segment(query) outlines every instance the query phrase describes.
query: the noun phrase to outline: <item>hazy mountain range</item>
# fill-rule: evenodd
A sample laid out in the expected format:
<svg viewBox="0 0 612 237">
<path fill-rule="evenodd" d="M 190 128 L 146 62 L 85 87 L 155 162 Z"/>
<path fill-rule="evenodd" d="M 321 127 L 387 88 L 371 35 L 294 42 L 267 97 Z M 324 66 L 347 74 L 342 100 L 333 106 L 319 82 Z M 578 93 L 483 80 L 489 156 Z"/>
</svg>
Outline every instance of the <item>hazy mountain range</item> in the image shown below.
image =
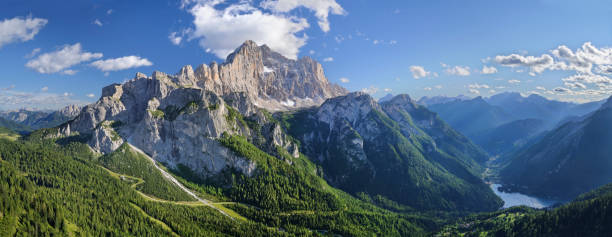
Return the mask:
<svg viewBox="0 0 612 237">
<path fill-rule="evenodd" d="M 604 102 L 602 101 L 580 104 L 550 100 L 535 94 L 525 97 L 518 93 L 502 93 L 486 98 L 478 97 L 471 99 L 454 99 L 447 102 L 431 104 L 427 107 L 437 113 L 454 128 L 467 136 L 490 153 L 490 155 L 501 155 L 521 147 L 535 136 L 545 131 L 553 129 L 563 121 L 584 115 L 597 109 Z"/>
<path fill-rule="evenodd" d="M 608 183 L 612 182 L 612 162 L 610 158 L 612 151 L 612 97 L 597 110 L 579 119 L 575 119 L 565 123 L 547 133 L 538 141 L 532 145 L 521 150 L 512 155 L 512 158 L 507 160 L 507 165 L 501 172 L 502 181 L 510 188 L 539 195 L 567 199 L 572 199 L 578 195 Z"/>
</svg>

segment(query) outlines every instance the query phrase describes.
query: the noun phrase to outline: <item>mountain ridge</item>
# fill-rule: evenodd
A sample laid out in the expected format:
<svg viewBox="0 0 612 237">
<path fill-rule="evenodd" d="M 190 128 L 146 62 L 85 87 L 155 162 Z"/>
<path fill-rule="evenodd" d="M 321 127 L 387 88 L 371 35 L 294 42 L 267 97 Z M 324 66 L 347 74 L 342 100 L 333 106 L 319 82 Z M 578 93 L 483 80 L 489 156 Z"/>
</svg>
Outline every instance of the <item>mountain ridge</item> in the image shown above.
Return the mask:
<svg viewBox="0 0 612 237">
<path fill-rule="evenodd" d="M 399 95 L 390 100 L 379 104 L 368 94 L 361 92 L 353 92 L 346 95 L 330 99 L 319 107 L 283 115 L 289 133 L 300 141 L 302 151 L 323 168 L 326 180 L 335 186 L 354 194 L 363 192 L 372 195 L 382 195 L 396 202 L 421 209 L 435 209 L 488 210 L 497 208 L 500 203 L 479 177 L 482 168 L 480 164 L 486 160 L 486 155 L 468 140 L 448 126 L 434 114 L 418 104 L 407 95 Z M 424 131 L 432 132 L 433 137 Z"/>
<path fill-rule="evenodd" d="M 571 199 L 582 193 L 612 181 L 608 171 L 612 167 L 608 156 L 612 152 L 609 142 L 612 138 L 610 123 L 612 122 L 612 99 L 608 99 L 598 110 L 578 120 L 572 120 L 549 132 L 538 142 L 517 152 L 512 158 L 508 159 L 504 167 L 500 172 L 503 181 L 508 188 L 538 195 L 567 199 Z"/>
</svg>

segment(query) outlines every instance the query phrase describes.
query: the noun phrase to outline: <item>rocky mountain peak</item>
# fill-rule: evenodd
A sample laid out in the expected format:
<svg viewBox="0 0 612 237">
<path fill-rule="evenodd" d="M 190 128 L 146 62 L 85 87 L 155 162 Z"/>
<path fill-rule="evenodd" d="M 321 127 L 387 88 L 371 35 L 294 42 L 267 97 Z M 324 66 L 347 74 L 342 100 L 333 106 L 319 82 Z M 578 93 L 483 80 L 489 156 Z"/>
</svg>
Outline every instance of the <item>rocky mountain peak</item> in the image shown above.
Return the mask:
<svg viewBox="0 0 612 237">
<path fill-rule="evenodd" d="M 59 110 L 58 112 L 62 115 L 69 118 L 73 118 L 77 116 L 80 112 L 82 107 L 77 105 L 69 105 Z"/>
<path fill-rule="evenodd" d="M 329 82 L 325 76 L 322 66 L 317 62 L 308 57 L 297 60 L 289 59 L 273 51 L 266 45 L 258 46 L 254 41 L 247 41 L 228 56 L 226 61 L 222 64 L 211 63 L 210 65 L 202 65 L 197 68 L 194 75 L 197 86 L 214 92 L 222 96 L 237 92 L 245 92 L 252 98 L 257 106 L 273 111 L 284 110 L 290 110 L 303 107 L 307 107 L 321 104 L 328 98 L 346 94 L 346 89 Z"/>
<path fill-rule="evenodd" d="M 418 103 L 417 101 L 412 99 L 408 94 L 402 94 L 395 96 L 389 100 L 381 103 L 388 107 L 389 106 L 394 106 L 402 108 L 407 111 L 411 111 L 417 108 L 418 107 Z"/>
<path fill-rule="evenodd" d="M 417 102 L 417 101 L 412 99 L 408 94 L 400 94 L 395 96 L 388 101 L 391 103 L 397 103 L 395 104 L 403 103 L 416 104 Z"/>
<path fill-rule="evenodd" d="M 372 110 L 382 111 L 380 106 L 369 94 L 362 92 L 353 92 L 343 96 L 341 96 L 329 99 L 323 104 L 322 104 L 317 113 L 319 120 L 331 124 L 338 119 L 346 120 L 352 123 L 365 118 Z"/>
<path fill-rule="evenodd" d="M 232 63 L 239 58 L 243 58 L 248 60 L 246 61 L 256 61 L 261 59 L 261 49 L 255 42 L 251 40 L 247 40 L 232 53 L 226 57 L 226 63 Z"/>
</svg>

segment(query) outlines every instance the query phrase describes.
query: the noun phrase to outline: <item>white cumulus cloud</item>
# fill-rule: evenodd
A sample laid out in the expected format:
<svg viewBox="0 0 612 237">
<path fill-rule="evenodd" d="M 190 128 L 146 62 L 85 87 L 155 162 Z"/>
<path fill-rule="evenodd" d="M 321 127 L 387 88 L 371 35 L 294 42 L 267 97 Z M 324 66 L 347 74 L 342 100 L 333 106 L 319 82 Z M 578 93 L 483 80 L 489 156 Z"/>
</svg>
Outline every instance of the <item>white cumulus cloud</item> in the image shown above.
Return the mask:
<svg viewBox="0 0 612 237">
<path fill-rule="evenodd" d="M 299 7 L 303 7 L 314 11 L 316 16 L 318 20 L 318 24 L 322 31 L 327 32 L 330 30 L 330 26 L 328 18 L 329 14 L 342 15 L 346 15 L 346 11 L 334 0 L 266 0 L 261 3 L 261 5 L 263 8 L 272 10 L 277 12 L 286 13 L 291 11 Z"/>
<path fill-rule="evenodd" d="M 574 70 L 583 73 L 591 73 L 592 65 L 608 65 L 612 64 L 612 48 L 598 48 L 593 46 L 591 42 L 585 42 L 582 46 L 574 52 L 568 47 L 562 44 L 550 52 L 561 61 L 558 65 L 556 69 L 567 70 Z"/>
<path fill-rule="evenodd" d="M 564 85 L 569 88 L 574 89 L 585 89 L 588 87 L 582 83 L 578 82 L 565 82 Z"/>
<path fill-rule="evenodd" d="M 413 78 L 417 79 L 429 76 L 432 73 L 430 72 L 425 70 L 423 66 L 411 65 L 409 68 L 412 73 Z"/>
<path fill-rule="evenodd" d="M 517 54 L 506 55 L 508 56 L 499 55 L 494 58 L 495 62 L 503 66 L 512 67 L 517 67 L 521 66 L 530 68 L 532 72 L 540 73 L 554 65 L 554 60 L 551 56 L 547 54 L 543 54 L 539 57 L 531 56 L 525 56 Z"/>
<path fill-rule="evenodd" d="M 73 45 L 65 45 L 60 49 L 56 51 L 42 54 L 26 63 L 26 66 L 40 73 L 44 73 L 46 74 L 59 72 L 72 66 L 88 61 L 100 58 L 104 55 L 101 53 L 91 53 L 82 51 L 81 43 L 77 43 Z"/>
<path fill-rule="evenodd" d="M 23 18 L 17 17 L 10 19 L 5 19 L 0 22 L 0 48 L 5 45 L 10 43 L 19 42 L 23 42 L 28 41 L 33 39 L 36 34 L 48 23 L 48 20 L 40 18 L 33 18 L 29 15 L 27 18 Z"/>
<path fill-rule="evenodd" d="M 455 67 L 450 67 L 446 68 L 445 72 L 451 75 L 464 76 L 468 76 L 472 73 L 470 73 L 470 68 L 466 66 L 453 66 Z"/>
<path fill-rule="evenodd" d="M 507 81 L 509 82 L 507 83 L 513 84 L 517 84 L 521 82 L 520 80 L 512 79 Z"/>
<path fill-rule="evenodd" d="M 327 57 L 322 60 L 325 62 L 330 62 L 334 61 L 334 58 L 332 57 Z"/>
<path fill-rule="evenodd" d="M 496 68 L 492 66 L 485 66 L 487 65 L 483 66 L 482 71 L 481 69 L 481 74 L 493 74 L 498 72 L 497 68 Z"/>
<path fill-rule="evenodd" d="M 291 59 L 296 59 L 300 48 L 305 44 L 308 38 L 303 32 L 309 25 L 306 19 L 287 15 L 288 14 L 274 14 L 265 12 L 251 5 L 250 2 L 244 1 L 234 4 L 228 5 L 224 4 L 219 6 L 224 1 L 199 1 L 192 6 L 189 11 L 195 18 L 193 22 L 196 28 L 189 30 L 189 39 L 199 39 L 199 43 L 201 47 L 210 51 L 220 58 L 225 58 L 237 47 L 247 40 L 252 40 L 259 44 L 266 44 L 272 49 Z"/>
<path fill-rule="evenodd" d="M 343 78 L 340 78 L 340 81 L 343 83 L 347 83 L 351 81 L 347 78 L 345 77 L 341 77 Z"/>
<path fill-rule="evenodd" d="M 595 46 L 590 42 L 585 42 L 581 47 L 574 51 L 565 45 L 560 45 L 555 49 L 551 50 L 549 54 L 543 54 L 540 56 L 526 56 L 517 54 L 505 55 L 499 55 L 495 57 L 495 62 L 503 66 L 516 67 L 525 67 L 530 68 L 530 75 L 533 76 L 546 70 L 563 70 L 574 71 L 585 74 L 592 74 L 592 70 L 594 66 L 599 66 L 598 72 L 602 74 L 601 68 L 607 65 L 612 65 L 612 48 L 605 47 L 599 48 Z"/>
<path fill-rule="evenodd" d="M 607 74 L 612 74 L 612 65 L 600 65 L 599 64 L 598 73 Z"/>
<path fill-rule="evenodd" d="M 123 57 L 117 58 L 112 59 L 100 60 L 92 62 L 91 65 L 97 68 L 102 71 L 106 72 L 111 71 L 116 71 L 145 66 L 150 66 L 154 64 L 147 59 L 136 56 L 127 56 Z"/>
<path fill-rule="evenodd" d="M 577 82 L 591 84 L 610 84 L 612 83 L 612 79 L 606 76 L 593 74 L 576 74 L 578 75 L 574 75 L 561 79 L 565 82 Z"/>
</svg>

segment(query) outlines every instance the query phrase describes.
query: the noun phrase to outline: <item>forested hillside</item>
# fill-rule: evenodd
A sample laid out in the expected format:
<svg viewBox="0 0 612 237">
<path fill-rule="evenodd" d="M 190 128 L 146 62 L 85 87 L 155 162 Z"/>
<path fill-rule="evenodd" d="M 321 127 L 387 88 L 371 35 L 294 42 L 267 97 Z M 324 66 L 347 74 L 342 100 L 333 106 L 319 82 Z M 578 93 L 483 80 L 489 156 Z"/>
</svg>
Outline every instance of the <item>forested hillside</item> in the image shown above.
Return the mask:
<svg viewBox="0 0 612 237">
<path fill-rule="evenodd" d="M 518 207 L 496 212 L 476 215 L 462 219 L 457 224 L 446 227 L 436 235 L 443 236 L 456 236 L 460 235 L 465 236 L 608 236 L 612 231 L 612 187 L 612 183 L 585 194 L 570 203 L 551 210 L 536 210 L 526 207 Z"/>
<path fill-rule="evenodd" d="M 377 235 L 394 236 L 417 235 L 427 230 L 433 230 L 440 222 L 435 219 L 409 212 L 398 214 L 374 206 L 372 200 L 361 201 L 328 186 L 313 174 L 315 167 L 308 160 L 301 161 L 304 171 L 293 171 L 277 158 L 271 157 L 237 137 L 228 137 L 224 143 L 237 152 L 255 159 L 266 159 L 270 163 L 257 178 L 227 176 L 236 183 L 231 189 L 215 189 L 203 183 L 197 184 L 178 177 L 184 185 L 197 192 L 199 196 L 209 199 L 217 209 L 221 209 L 227 216 L 216 210 L 191 199 L 162 177 L 137 153 L 125 147 L 107 156 L 97 157 L 84 144 L 62 140 L 54 141 L 31 138 L 27 141 L 21 140 L 15 142 L 0 138 L 0 176 L 3 181 L 1 186 L 0 219 L 1 230 L 8 235 L 15 233 L 73 235 L 90 235 L 209 236 L 213 235 L 268 236 L 318 235 L 324 233 L 333 233 L 349 236 Z M 310 179 L 310 190 L 303 190 L 299 185 L 302 179 Z M 296 181 L 281 181 L 291 177 Z"/>
</svg>

